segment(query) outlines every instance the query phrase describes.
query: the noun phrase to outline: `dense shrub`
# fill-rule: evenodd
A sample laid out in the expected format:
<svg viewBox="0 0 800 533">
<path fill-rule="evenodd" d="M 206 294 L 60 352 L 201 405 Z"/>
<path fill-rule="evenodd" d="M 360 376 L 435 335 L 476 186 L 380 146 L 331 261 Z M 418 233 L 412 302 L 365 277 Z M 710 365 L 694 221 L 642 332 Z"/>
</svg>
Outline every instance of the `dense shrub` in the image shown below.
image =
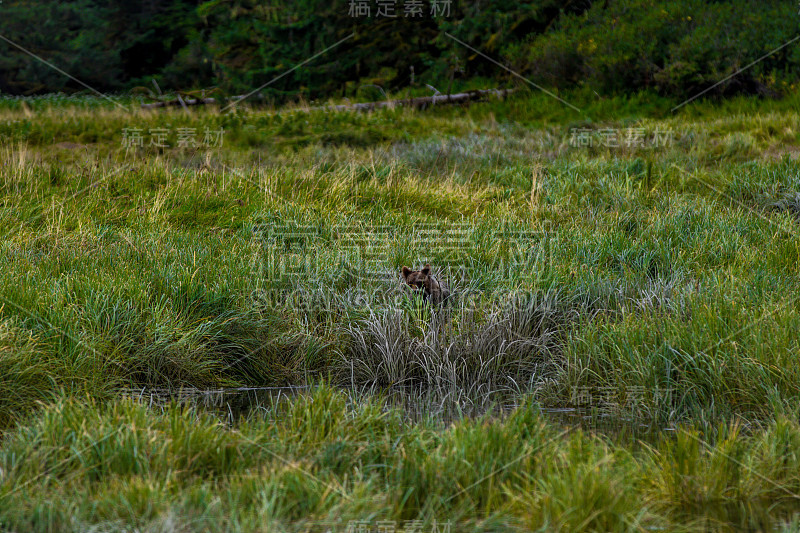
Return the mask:
<svg viewBox="0 0 800 533">
<path fill-rule="evenodd" d="M 137 84 L 141 78 L 151 76 L 181 60 L 193 67 L 189 84 L 211 82 L 200 66 L 186 60 L 184 51 L 195 51 L 202 40 L 196 10 L 198 0 L 154 0 L 146 2 L 83 0 L 60 1 L 52 0 L 10 0 L 0 4 L 0 35 L 69 74 L 72 78 L 32 57 L 13 45 L 0 41 L 0 91 L 21 94 L 84 90 L 87 85 L 99 91 L 121 90 Z M 189 69 L 183 68 L 184 75 Z"/>
<path fill-rule="evenodd" d="M 563 18 L 555 30 L 515 48 L 516 62 L 523 71 L 530 71 L 535 78 L 554 86 L 566 88 L 579 84 L 607 93 L 624 92 L 653 88 L 664 94 L 682 97 L 689 96 L 723 82 L 715 89 L 716 93 L 774 94 L 791 85 L 800 73 L 800 54 L 796 47 L 788 46 L 727 81 L 731 75 L 791 40 L 797 33 L 797 7 L 787 2 L 738 0 L 715 2 L 704 0 L 677 0 L 666 2 L 647 0 L 621 0 L 595 3 L 584 16 Z"/>
<path fill-rule="evenodd" d="M 118 90 L 144 85 L 153 90 L 149 77 L 155 77 L 166 90 L 216 87 L 237 95 L 262 87 L 267 98 L 278 100 L 335 96 L 383 98 L 382 91 L 408 89 L 427 94 L 426 83 L 443 91 L 469 86 L 469 80 L 490 78 L 497 84 L 517 79 L 482 54 L 501 62 L 535 83 L 561 89 L 585 87 L 604 95 L 651 90 L 680 99 L 714 87 L 712 94 L 748 94 L 777 95 L 792 89 L 800 74 L 800 53 L 797 46 L 785 46 L 797 33 L 796 5 L 786 1 L 636 0 L 576 0 L 564 3 L 552 0 L 453 2 L 448 11 L 429 0 L 422 2 L 416 15 L 407 11 L 410 1 L 396 1 L 393 18 L 380 14 L 377 2 L 303 0 L 295 2 L 230 0 L 130 3 L 119 2 L 34 0 L 3 3 L 0 33 L 99 91 Z M 22 94 L 85 89 L 81 84 L 5 42 L 0 42 L 0 91 Z M 355 5 L 365 5 L 370 13 L 354 14 Z"/>
</svg>

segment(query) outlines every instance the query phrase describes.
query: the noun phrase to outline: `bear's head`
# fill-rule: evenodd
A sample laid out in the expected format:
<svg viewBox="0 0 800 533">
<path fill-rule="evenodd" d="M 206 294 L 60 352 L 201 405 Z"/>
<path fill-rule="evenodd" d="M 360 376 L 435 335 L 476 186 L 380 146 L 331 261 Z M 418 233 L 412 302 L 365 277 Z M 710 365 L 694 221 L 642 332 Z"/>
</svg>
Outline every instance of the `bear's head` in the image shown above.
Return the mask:
<svg viewBox="0 0 800 533">
<path fill-rule="evenodd" d="M 402 269 L 402 275 L 405 282 L 407 284 L 413 288 L 418 289 L 427 289 L 426 292 L 430 294 L 430 278 L 431 266 L 426 264 L 421 270 L 415 271 L 411 270 L 409 267 L 403 266 Z"/>
<path fill-rule="evenodd" d="M 448 286 L 431 275 L 431 267 L 427 263 L 421 270 L 415 271 L 407 267 L 402 267 L 402 277 L 405 283 L 409 286 L 416 292 L 421 293 L 424 299 L 435 304 L 442 304 L 448 300 L 450 293 Z"/>
</svg>

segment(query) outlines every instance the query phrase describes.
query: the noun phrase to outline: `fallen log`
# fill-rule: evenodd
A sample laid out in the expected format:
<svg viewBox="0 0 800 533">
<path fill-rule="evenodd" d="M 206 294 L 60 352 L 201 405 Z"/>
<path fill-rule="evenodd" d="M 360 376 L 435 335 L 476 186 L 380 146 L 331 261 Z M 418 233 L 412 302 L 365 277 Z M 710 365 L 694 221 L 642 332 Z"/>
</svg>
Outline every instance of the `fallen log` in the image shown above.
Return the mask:
<svg viewBox="0 0 800 533">
<path fill-rule="evenodd" d="M 320 106 L 307 108 L 296 108 L 302 111 L 324 110 L 337 111 L 369 111 L 377 109 L 407 106 L 418 108 L 426 108 L 430 106 L 464 103 L 474 100 L 478 100 L 486 96 L 494 96 L 503 97 L 514 92 L 514 89 L 487 89 L 447 95 L 439 94 L 427 97 L 421 97 L 341 105 Z M 218 100 L 214 98 L 204 98 L 202 99 L 191 99 L 141 104 L 142 108 L 148 109 L 172 106 L 185 106 L 217 104 Z M 244 96 L 234 96 L 230 100 L 242 100 Z"/>
<path fill-rule="evenodd" d="M 141 104 L 141 108 L 148 109 L 175 106 L 180 106 L 184 105 L 189 106 L 214 104 L 218 101 L 214 98 L 203 98 L 201 99 L 182 99 L 184 100 L 178 99 L 171 101 L 164 101 L 152 103 L 145 103 Z"/>
<path fill-rule="evenodd" d="M 513 92 L 514 88 L 505 90 L 495 89 L 478 90 L 448 95 L 438 94 L 434 96 L 372 102 L 343 105 L 334 105 L 311 109 L 325 109 L 339 111 L 353 110 L 362 111 L 368 111 L 381 108 L 387 108 L 403 106 L 408 106 L 418 108 L 425 108 L 430 106 L 463 103 L 468 101 L 481 99 L 485 96 L 494 96 L 503 97 Z"/>
</svg>

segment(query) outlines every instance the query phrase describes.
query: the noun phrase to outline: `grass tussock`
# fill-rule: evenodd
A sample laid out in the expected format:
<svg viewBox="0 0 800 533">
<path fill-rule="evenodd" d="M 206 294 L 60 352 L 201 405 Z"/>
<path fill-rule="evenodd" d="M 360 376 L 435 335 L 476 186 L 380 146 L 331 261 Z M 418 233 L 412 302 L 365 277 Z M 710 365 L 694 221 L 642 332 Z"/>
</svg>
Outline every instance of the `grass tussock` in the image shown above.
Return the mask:
<svg viewBox="0 0 800 533">
<path fill-rule="evenodd" d="M 530 298 L 514 298 L 503 308 L 478 313 L 454 296 L 451 304 L 442 308 L 431 308 L 411 299 L 404 308 L 388 310 L 382 314 L 373 313 L 349 328 L 350 343 L 343 355 L 343 382 L 354 388 L 387 391 L 414 391 L 434 404 L 447 401 L 464 409 L 468 406 L 482 411 L 492 404 L 525 392 L 543 388 L 562 372 L 564 338 L 570 326 L 570 308 L 556 293 L 552 292 Z"/>
</svg>

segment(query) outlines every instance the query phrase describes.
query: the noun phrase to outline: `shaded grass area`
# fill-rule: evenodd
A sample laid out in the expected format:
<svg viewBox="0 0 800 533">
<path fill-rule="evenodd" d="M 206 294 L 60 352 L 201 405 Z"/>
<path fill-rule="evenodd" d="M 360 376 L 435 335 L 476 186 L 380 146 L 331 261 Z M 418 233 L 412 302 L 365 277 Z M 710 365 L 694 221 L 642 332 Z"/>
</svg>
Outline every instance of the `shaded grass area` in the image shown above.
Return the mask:
<svg viewBox="0 0 800 533">
<path fill-rule="evenodd" d="M 546 422 L 536 407 L 527 402 L 506 418 L 464 419 L 443 430 L 433 420 L 407 425 L 401 413 L 366 399 L 353 406 L 345 394 L 324 386 L 307 395 L 275 404 L 232 429 L 200 412 L 171 405 L 160 414 L 130 401 L 108 405 L 68 400 L 52 405 L 5 437 L 0 449 L 0 523 L 15 531 L 68 531 L 134 528 L 142 531 L 199 530 L 345 531 L 355 523 L 395 523 L 398 528 L 414 519 L 427 530 L 449 523 L 452 530 L 568 530 L 639 531 L 645 529 L 767 529 L 781 525 L 798 508 L 800 426 L 782 415 L 762 429 L 745 433 L 735 424 L 718 427 L 710 437 L 682 428 L 675 437 L 659 438 L 653 445 L 624 450 L 584 431 L 561 431 Z"/>
</svg>

